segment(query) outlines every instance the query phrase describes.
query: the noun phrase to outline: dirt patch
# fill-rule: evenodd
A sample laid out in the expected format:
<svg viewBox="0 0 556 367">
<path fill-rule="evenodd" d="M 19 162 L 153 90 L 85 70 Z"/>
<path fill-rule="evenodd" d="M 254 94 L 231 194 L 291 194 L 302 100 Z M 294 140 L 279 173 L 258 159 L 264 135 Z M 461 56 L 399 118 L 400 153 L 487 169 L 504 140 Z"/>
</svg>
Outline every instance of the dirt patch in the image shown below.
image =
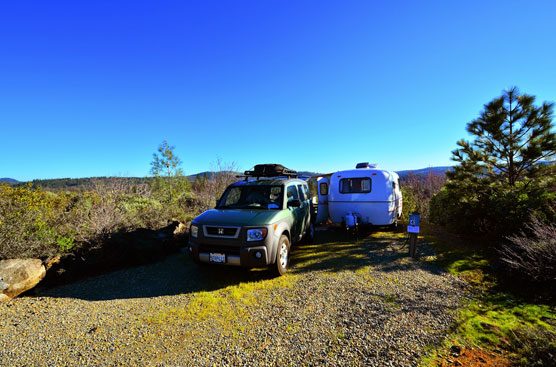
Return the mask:
<svg viewBox="0 0 556 367">
<path fill-rule="evenodd" d="M 490 352 L 480 349 L 468 349 L 461 347 L 457 354 L 452 349 L 449 356 L 436 363 L 436 366 L 443 367 L 461 366 L 476 367 L 512 367 L 514 365 L 508 357 L 500 353 Z"/>
</svg>

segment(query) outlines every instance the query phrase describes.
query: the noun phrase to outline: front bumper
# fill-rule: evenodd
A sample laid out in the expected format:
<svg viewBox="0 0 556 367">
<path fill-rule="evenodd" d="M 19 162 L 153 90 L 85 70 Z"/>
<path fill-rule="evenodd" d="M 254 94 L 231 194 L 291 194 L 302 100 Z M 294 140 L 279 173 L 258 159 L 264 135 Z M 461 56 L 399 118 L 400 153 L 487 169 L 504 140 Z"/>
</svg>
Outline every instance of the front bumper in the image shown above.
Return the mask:
<svg viewBox="0 0 556 367">
<path fill-rule="evenodd" d="M 225 245 L 214 243 L 201 243 L 198 241 L 189 240 L 189 255 L 196 261 L 210 263 L 210 254 L 212 253 L 225 255 L 225 263 L 218 263 L 216 264 L 250 267 L 265 267 L 272 263 L 268 244 L 263 243 L 253 246 L 241 246 Z"/>
</svg>

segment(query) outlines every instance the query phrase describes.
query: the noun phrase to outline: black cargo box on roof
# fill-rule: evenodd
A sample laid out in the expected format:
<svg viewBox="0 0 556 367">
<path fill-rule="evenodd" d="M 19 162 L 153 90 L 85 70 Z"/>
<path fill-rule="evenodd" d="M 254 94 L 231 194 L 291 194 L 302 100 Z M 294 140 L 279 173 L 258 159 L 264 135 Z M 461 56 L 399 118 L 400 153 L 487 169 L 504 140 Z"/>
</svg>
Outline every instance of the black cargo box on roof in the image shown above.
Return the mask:
<svg viewBox="0 0 556 367">
<path fill-rule="evenodd" d="M 246 171 L 243 173 L 247 176 L 256 177 L 275 177 L 280 176 L 297 177 L 297 172 L 289 169 L 280 164 L 259 164 L 254 166 L 254 169 L 251 171 Z"/>
</svg>

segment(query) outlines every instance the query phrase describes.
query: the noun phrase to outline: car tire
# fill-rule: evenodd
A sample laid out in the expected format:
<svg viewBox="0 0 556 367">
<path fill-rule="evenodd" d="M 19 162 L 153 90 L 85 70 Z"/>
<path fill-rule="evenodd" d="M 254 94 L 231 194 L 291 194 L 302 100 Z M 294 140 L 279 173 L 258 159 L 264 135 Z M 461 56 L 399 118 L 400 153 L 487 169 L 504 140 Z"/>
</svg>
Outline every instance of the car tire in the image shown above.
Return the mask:
<svg viewBox="0 0 556 367">
<path fill-rule="evenodd" d="M 287 271 L 289 266 L 290 258 L 290 241 L 286 235 L 281 235 L 278 245 L 274 267 L 274 271 L 275 275 L 280 276 L 284 275 Z"/>
</svg>

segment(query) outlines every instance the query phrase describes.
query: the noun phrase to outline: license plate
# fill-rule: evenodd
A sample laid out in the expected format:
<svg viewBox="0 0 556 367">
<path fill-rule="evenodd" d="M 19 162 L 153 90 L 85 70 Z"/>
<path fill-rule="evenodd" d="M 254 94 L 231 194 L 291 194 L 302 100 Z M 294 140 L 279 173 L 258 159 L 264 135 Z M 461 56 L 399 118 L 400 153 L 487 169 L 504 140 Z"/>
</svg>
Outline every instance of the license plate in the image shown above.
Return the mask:
<svg viewBox="0 0 556 367">
<path fill-rule="evenodd" d="M 209 261 L 215 263 L 224 263 L 226 262 L 226 258 L 225 254 L 221 253 L 209 253 Z"/>
</svg>

